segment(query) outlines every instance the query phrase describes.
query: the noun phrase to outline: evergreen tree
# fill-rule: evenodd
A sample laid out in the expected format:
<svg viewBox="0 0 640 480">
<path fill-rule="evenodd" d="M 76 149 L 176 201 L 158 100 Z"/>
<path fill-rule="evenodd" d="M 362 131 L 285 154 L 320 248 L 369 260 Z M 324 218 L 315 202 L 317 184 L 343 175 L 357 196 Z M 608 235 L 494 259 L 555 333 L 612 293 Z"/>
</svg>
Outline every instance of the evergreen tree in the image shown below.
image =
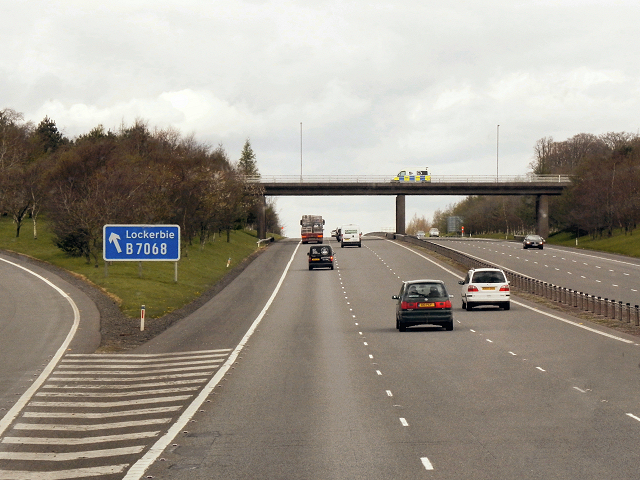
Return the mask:
<svg viewBox="0 0 640 480">
<path fill-rule="evenodd" d="M 249 138 L 247 138 L 244 145 L 242 150 L 241 157 L 238 162 L 237 168 L 239 173 L 243 175 L 250 176 L 259 176 L 256 159 L 255 161 L 256 156 L 252 149 Z"/>
</svg>

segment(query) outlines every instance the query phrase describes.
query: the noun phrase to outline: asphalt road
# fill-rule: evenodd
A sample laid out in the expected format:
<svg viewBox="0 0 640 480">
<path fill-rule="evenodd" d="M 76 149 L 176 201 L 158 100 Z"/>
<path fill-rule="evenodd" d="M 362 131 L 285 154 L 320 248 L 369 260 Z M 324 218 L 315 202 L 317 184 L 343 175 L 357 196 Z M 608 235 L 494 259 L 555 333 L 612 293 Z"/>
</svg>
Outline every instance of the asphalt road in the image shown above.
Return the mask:
<svg viewBox="0 0 640 480">
<path fill-rule="evenodd" d="M 509 312 L 486 307 L 467 312 L 460 308 L 459 274 L 402 245 L 380 239 L 364 238 L 362 248 L 336 248 L 336 270 L 307 270 L 306 247 L 289 240 L 273 244 L 211 302 L 144 346 L 126 355 L 95 355 L 78 348 L 66 354 L 0 442 L 0 479 L 99 478 L 105 480 L 149 478 L 181 480 L 214 479 L 578 479 L 636 479 L 640 457 L 639 348 L 636 338 L 577 323 L 575 319 L 514 298 Z M 395 330 L 393 295 L 397 293 L 402 279 L 440 278 L 453 295 L 455 328 L 451 333 L 434 327 L 416 327 L 402 333 Z M 62 302 L 55 317 L 69 314 Z M 7 306 L 20 304 L 15 297 Z"/>
<path fill-rule="evenodd" d="M 637 280 L 640 275 L 640 261 L 634 258 L 598 252 L 594 252 L 550 245 L 545 245 L 543 249 L 523 249 L 521 243 L 505 241 L 428 239 L 443 245 L 477 257 L 482 258 L 501 266 L 543 281 L 582 292 L 635 305 L 640 304 L 640 286 Z"/>
<path fill-rule="evenodd" d="M 145 473 L 161 479 L 431 479 L 628 479 L 637 478 L 640 434 L 639 372 L 640 350 L 634 338 L 623 335 L 608 336 L 575 325 L 570 317 L 548 316 L 518 300 L 509 312 L 486 308 L 467 312 L 456 307 L 453 333 L 424 326 L 401 333 L 395 329 L 392 296 L 398 291 L 401 279 L 433 277 L 443 279 L 458 300 L 456 275 L 392 242 L 366 238 L 362 248 L 337 249 L 338 269 L 308 271 L 304 249 L 297 252 L 277 297 L 206 406 Z M 264 278 L 277 277 L 282 266 L 264 269 Z M 286 241 L 276 248 L 291 250 Z"/>
</svg>

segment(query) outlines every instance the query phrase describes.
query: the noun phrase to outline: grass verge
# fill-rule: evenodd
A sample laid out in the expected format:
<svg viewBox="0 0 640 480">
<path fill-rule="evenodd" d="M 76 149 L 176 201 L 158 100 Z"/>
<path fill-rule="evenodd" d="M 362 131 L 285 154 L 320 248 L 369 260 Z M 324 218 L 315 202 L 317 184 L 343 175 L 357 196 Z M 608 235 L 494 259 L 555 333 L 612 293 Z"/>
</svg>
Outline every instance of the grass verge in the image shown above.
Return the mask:
<svg viewBox="0 0 640 480">
<path fill-rule="evenodd" d="M 143 262 L 140 269 L 138 262 L 112 262 L 105 268 L 104 262 L 101 258 L 97 268 L 92 264 L 87 264 L 83 258 L 70 257 L 55 246 L 52 233 L 48 229 L 46 221 L 38 221 L 38 238 L 34 239 L 32 222 L 26 222 L 21 229 L 20 236 L 16 237 L 15 225 L 9 217 L 0 217 L 0 249 L 28 255 L 69 271 L 91 282 L 101 288 L 115 299 L 126 316 L 133 318 L 140 316 L 141 305 L 145 305 L 147 318 L 158 318 L 188 304 L 223 278 L 230 269 L 257 250 L 257 239 L 255 231 L 231 231 L 230 242 L 226 242 L 226 233 L 206 243 L 203 248 L 196 244 L 183 249 L 178 266 L 178 283 L 174 282 L 174 262 Z M 231 259 L 229 268 L 226 264 Z"/>
</svg>

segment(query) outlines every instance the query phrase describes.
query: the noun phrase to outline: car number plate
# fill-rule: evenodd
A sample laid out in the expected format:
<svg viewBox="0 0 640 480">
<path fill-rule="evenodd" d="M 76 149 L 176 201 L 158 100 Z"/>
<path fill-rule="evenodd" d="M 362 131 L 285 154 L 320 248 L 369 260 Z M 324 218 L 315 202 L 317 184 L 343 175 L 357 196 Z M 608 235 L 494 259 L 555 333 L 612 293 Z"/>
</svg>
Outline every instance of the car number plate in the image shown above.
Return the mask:
<svg viewBox="0 0 640 480">
<path fill-rule="evenodd" d="M 482 287 L 482 290 L 487 290 L 491 291 L 495 290 L 495 287 Z"/>
<path fill-rule="evenodd" d="M 436 305 L 433 303 L 419 303 L 418 306 L 420 308 L 426 308 L 433 307 Z"/>
<path fill-rule="evenodd" d="M 312 258 L 312 261 L 320 261 L 320 259 L 318 258 Z"/>
</svg>

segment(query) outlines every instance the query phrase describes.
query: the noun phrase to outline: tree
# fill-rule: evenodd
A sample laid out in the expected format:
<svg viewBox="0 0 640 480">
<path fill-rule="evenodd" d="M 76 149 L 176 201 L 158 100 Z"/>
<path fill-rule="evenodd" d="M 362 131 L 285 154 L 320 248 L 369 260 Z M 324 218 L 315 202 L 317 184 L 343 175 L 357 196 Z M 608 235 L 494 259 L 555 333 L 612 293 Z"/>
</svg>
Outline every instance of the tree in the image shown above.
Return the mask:
<svg viewBox="0 0 640 480">
<path fill-rule="evenodd" d="M 246 176 L 259 176 L 256 159 L 255 161 L 256 156 L 252 149 L 249 138 L 247 138 L 243 147 L 240 158 L 236 167 L 239 174 Z"/>
<path fill-rule="evenodd" d="M 34 140 L 41 155 L 42 154 L 48 154 L 53 153 L 61 146 L 69 143 L 69 141 L 58 129 L 55 122 L 47 116 L 37 125 L 34 134 Z"/>
</svg>

